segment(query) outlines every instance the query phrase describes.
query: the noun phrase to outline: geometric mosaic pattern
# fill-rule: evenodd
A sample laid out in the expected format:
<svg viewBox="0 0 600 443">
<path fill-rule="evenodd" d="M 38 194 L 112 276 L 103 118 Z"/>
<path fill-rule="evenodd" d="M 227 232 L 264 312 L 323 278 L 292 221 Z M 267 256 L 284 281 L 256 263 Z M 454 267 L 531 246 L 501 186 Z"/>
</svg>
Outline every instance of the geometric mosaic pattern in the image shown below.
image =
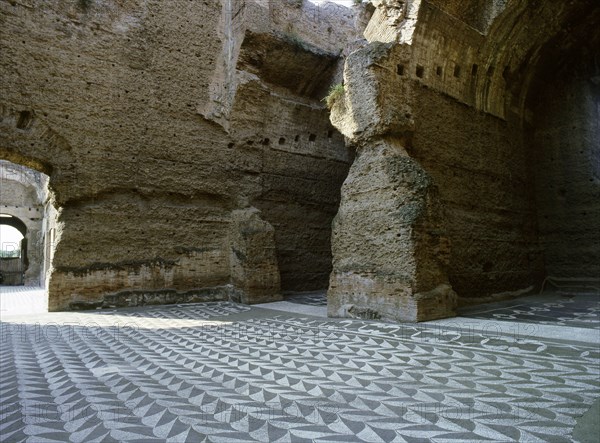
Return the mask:
<svg viewBox="0 0 600 443">
<path fill-rule="evenodd" d="M 150 318 L 174 320 L 200 320 L 209 319 L 215 317 L 221 317 L 244 312 L 250 311 L 251 306 L 225 302 L 220 303 L 207 303 L 167 305 L 150 307 L 143 309 L 105 309 L 97 311 L 97 315 L 106 315 L 114 318 L 115 315 L 133 318 L 141 318 L 145 319 Z"/>
<path fill-rule="evenodd" d="M 327 306 L 327 296 L 326 291 L 316 291 L 312 292 L 304 292 L 285 294 L 283 299 L 288 302 L 299 304 L 315 306 Z"/>
<path fill-rule="evenodd" d="M 561 293 L 548 295 L 522 298 L 515 300 L 477 306 L 461 310 L 461 315 L 473 318 L 492 319 L 504 321 L 523 322 L 550 325 L 566 326 L 579 328 L 600 330 L 600 294 L 567 294 Z"/>
<path fill-rule="evenodd" d="M 568 442 L 575 422 L 600 395 L 600 356 L 596 345 L 536 339 L 524 334 L 399 325 L 353 320 L 324 320 L 286 315 L 268 317 L 259 309 L 227 303 L 210 303 L 194 305 L 95 312 L 62 313 L 16 318 L 3 322 L 0 357 L 0 434 L 2 441 L 59 442 L 159 441 L 180 442 L 410 442 L 513 441 Z"/>
</svg>

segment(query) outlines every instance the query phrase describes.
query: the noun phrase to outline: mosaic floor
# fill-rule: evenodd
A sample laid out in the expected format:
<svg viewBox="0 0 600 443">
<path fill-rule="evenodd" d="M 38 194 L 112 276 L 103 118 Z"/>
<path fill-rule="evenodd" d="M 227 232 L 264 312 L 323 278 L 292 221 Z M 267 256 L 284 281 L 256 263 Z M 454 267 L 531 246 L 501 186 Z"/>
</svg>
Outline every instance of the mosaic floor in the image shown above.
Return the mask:
<svg viewBox="0 0 600 443">
<path fill-rule="evenodd" d="M 0 441 L 25 441 L 35 443 L 56 441 L 87 442 L 129 441 L 134 442 L 452 442 L 472 441 L 503 442 L 569 442 L 577 419 L 600 397 L 600 354 L 594 330 L 589 330 L 589 340 L 576 342 L 542 339 L 522 334 L 481 331 L 426 324 L 414 326 L 350 320 L 324 319 L 226 303 L 212 303 L 195 305 L 2 317 L 0 344 Z"/>
<path fill-rule="evenodd" d="M 471 308 L 463 309 L 460 313 L 464 317 L 553 325 L 595 329 L 600 330 L 600 297 L 596 294 L 570 294 L 553 293 L 540 296 L 525 297 L 521 299 L 476 306 Z"/>
<path fill-rule="evenodd" d="M 284 295 L 284 300 L 291 303 L 307 305 L 314 306 L 327 306 L 327 298 L 326 291 L 315 291 L 313 292 L 302 292 L 292 293 Z"/>
</svg>

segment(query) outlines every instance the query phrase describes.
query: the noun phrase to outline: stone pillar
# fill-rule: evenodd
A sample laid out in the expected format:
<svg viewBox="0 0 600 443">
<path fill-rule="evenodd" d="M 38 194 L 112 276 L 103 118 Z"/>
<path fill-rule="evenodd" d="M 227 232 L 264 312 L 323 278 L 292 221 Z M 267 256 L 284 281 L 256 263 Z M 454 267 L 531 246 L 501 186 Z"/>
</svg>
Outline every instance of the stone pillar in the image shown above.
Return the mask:
<svg viewBox="0 0 600 443">
<path fill-rule="evenodd" d="M 440 208 L 432 181 L 416 161 L 409 156 L 401 146 L 384 140 L 380 140 L 359 150 L 343 188 L 340 208 L 333 225 L 332 247 L 334 259 L 328 294 L 328 315 L 334 317 L 355 317 L 373 319 L 389 319 L 401 321 L 419 321 L 452 316 L 457 298 L 448 283 L 445 271 L 449 249 L 448 241 L 443 232 Z"/>
<path fill-rule="evenodd" d="M 240 210 L 233 211 L 230 238 L 230 262 L 232 283 L 236 289 L 240 291 L 240 298 L 242 303 L 252 304 L 278 301 L 282 299 L 280 291 L 280 277 L 276 254 L 274 228 L 267 222 L 260 218 L 260 211 L 254 207 Z"/>
<path fill-rule="evenodd" d="M 397 66 L 405 64 L 409 53 L 408 46 L 374 42 L 350 55 L 345 65 L 343 94 L 338 94 L 332 105 L 330 120 L 356 149 L 357 155 L 342 189 L 340 207 L 333 224 L 332 244 L 333 266 L 328 293 L 328 315 L 332 317 L 350 317 L 415 322 L 453 316 L 457 297 L 448 282 L 447 269 L 450 245 L 444 231 L 443 212 L 433 180 L 418 162 L 407 153 L 414 129 L 414 82 L 398 81 L 395 75 Z"/>
</svg>

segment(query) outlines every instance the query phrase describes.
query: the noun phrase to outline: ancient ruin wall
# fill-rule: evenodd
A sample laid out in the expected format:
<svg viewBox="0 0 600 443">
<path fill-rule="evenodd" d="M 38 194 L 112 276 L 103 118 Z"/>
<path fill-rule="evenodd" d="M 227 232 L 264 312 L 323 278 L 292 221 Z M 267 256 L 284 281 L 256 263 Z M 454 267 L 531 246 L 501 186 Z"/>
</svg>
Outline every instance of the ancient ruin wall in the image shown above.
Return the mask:
<svg viewBox="0 0 600 443">
<path fill-rule="evenodd" d="M 599 54 L 583 46 L 577 57 L 572 57 L 566 65 L 550 71 L 546 85 L 541 93 L 533 97 L 532 143 L 534 154 L 532 164 L 536 179 L 536 190 L 540 239 L 543 247 L 547 276 L 564 280 L 561 285 L 582 286 L 590 283 L 597 288 L 600 277 L 600 231 L 598 227 L 600 216 L 600 77 Z"/>
<path fill-rule="evenodd" d="M 439 190 L 445 216 L 444 225 L 451 245 L 448 276 L 454 290 L 462 297 L 480 297 L 505 291 L 512 291 L 530 287 L 543 272 L 543 261 L 538 243 L 533 177 L 530 173 L 527 148 L 523 139 L 520 121 L 507 114 L 505 104 L 509 82 L 501 76 L 505 66 L 499 66 L 481 57 L 481 50 L 487 39 L 482 33 L 488 26 L 474 29 L 470 18 L 463 17 L 466 10 L 486 21 L 484 4 L 465 9 L 461 15 L 452 10 L 451 4 L 439 5 L 427 2 L 422 5 L 420 24 L 417 28 L 412 63 L 407 66 L 405 76 L 418 82 L 414 101 L 415 129 L 409 153 L 430 173 Z"/>
<path fill-rule="evenodd" d="M 253 112 L 253 122 L 239 118 L 233 131 L 204 111 L 214 99 L 215 75 L 222 76 L 223 51 L 228 47 L 223 3 L 215 1 L 76 2 L 58 1 L 39 4 L 32 2 L 1 2 L 1 90 L 0 156 L 48 173 L 60 212 L 50 290 L 50 309 L 136 304 L 222 298 L 238 292 L 231 284 L 231 213 L 255 205 L 265 210 L 264 219 L 274 226 L 282 268 L 290 273 L 306 268 L 306 277 L 285 278 L 291 288 L 299 288 L 306 279 L 312 288 L 326 283 L 314 263 L 326 263 L 330 254 L 323 243 L 335 209 L 347 159 L 346 148 L 330 126 L 319 97 L 305 97 L 301 106 L 289 97 L 303 95 L 284 86 L 280 92 L 253 74 L 263 99 L 261 106 L 245 102 L 253 97 L 242 94 L 230 104 L 242 113 Z M 268 2 L 246 2 L 261 9 L 261 14 L 248 14 L 247 21 L 259 16 L 267 25 L 252 25 L 275 36 Z M 303 35 L 317 59 L 332 48 Z M 306 187 L 307 168 L 315 168 L 319 178 Z M 278 296 L 277 280 L 268 282 L 272 298 Z M 293 220 L 282 220 L 291 209 Z"/>
<path fill-rule="evenodd" d="M 340 149 L 344 142 L 340 134 L 329 124 L 327 112 L 306 101 L 271 94 L 262 83 L 251 82 L 238 89 L 232 125 L 239 137 L 236 149 L 245 154 L 247 163 L 243 166 L 248 174 L 255 174 L 260 184 L 259 192 L 251 197 L 251 204 L 262 211 L 262 217 L 274 227 L 281 281 L 283 290 L 310 290 L 326 288 L 331 267 L 331 222 L 337 210 L 341 185 L 347 174 L 350 155 L 349 149 Z M 238 103 L 246 109 L 237 110 Z M 265 123 L 256 121 L 258 115 Z"/>
<path fill-rule="evenodd" d="M 27 231 L 24 236 L 26 251 L 22 252 L 24 256 L 24 267 L 15 266 L 13 271 L 24 270 L 23 281 L 15 275 L 12 275 L 11 284 L 23 284 L 27 286 L 43 286 L 45 267 L 44 259 L 45 233 L 43 222 L 47 195 L 46 189 L 47 177 L 36 171 L 5 161 L 0 161 L 0 213 L 13 216 L 18 219 L 17 223 L 24 225 Z M 4 283 L 8 284 L 8 278 Z"/>
<path fill-rule="evenodd" d="M 569 5 L 550 2 L 541 5 L 523 0 L 508 2 L 458 2 L 377 0 L 374 14 L 364 33 L 369 45 L 349 55 L 344 72 L 345 92 L 333 106 L 332 121 L 359 151 L 342 191 L 342 204 L 335 220 L 333 237 L 334 265 L 329 292 L 329 315 L 416 320 L 452 315 L 454 302 L 447 289 L 449 284 L 461 297 L 476 298 L 517 290 L 530 289 L 541 282 L 546 271 L 544 258 L 556 251 L 542 251 L 545 244 L 539 242 L 536 203 L 531 143 L 524 135 L 523 126 L 530 123 L 533 112 L 525 103 L 530 86 L 540 78 L 540 61 L 554 46 L 560 48 L 550 55 L 564 55 L 590 36 L 599 16 L 591 1 Z M 545 226 L 546 245 L 569 242 L 569 232 L 577 223 L 556 222 L 553 227 Z M 589 187 L 573 192 L 586 208 L 593 208 Z M 378 176 L 381 169 L 389 171 L 383 180 L 377 180 L 383 189 L 376 193 L 367 176 Z M 596 146 L 595 127 L 564 136 L 582 138 L 585 133 Z M 576 235 L 589 241 L 596 238 L 580 226 Z M 352 221 L 362 216 L 363 231 L 351 229 Z M 596 246 L 583 251 L 589 263 L 596 255 Z M 368 245 L 358 248 L 360 260 L 354 260 L 358 242 Z M 588 158 L 595 158 L 590 149 L 582 147 Z M 413 213 L 400 224 L 398 216 Z M 587 170 L 584 162 L 572 171 Z M 403 164 L 394 175 L 392 164 Z M 579 266 L 570 256 L 571 267 Z M 542 178 L 537 189 L 548 181 Z M 558 230 L 553 240 L 550 230 Z M 386 226 L 389 232 L 376 228 Z"/>
<path fill-rule="evenodd" d="M 523 289 L 531 286 L 543 271 L 543 259 L 537 240 L 537 225 L 533 187 L 533 178 L 529 173 L 527 152 L 524 148 L 519 129 L 496 117 L 481 113 L 450 98 L 422 87 L 416 100 L 419 118 L 416 123 L 413 143 L 409 152 L 431 175 L 439 190 L 444 212 L 444 225 L 451 245 L 448 275 L 453 288 L 461 297 L 481 297 L 499 292 Z"/>
</svg>

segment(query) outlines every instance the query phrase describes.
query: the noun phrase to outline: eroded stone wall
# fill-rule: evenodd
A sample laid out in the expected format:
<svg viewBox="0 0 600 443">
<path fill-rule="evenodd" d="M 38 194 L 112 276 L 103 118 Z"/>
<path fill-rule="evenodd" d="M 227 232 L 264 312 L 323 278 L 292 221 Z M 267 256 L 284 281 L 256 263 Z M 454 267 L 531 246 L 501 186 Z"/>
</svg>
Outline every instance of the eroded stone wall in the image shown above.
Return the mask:
<svg viewBox="0 0 600 443">
<path fill-rule="evenodd" d="M 456 292 L 463 297 L 481 297 L 496 293 L 527 288 L 539 280 L 544 268 L 543 257 L 538 243 L 534 185 L 534 177 L 530 174 L 528 153 L 519 128 L 490 114 L 483 114 L 448 97 L 426 88 L 420 88 L 415 103 L 417 115 L 414 137 L 409 152 L 432 177 L 438 188 L 444 209 L 444 224 L 451 247 L 448 274 L 449 280 Z"/>
<path fill-rule="evenodd" d="M 255 81 L 239 86 L 233 114 L 232 128 L 238 140 L 234 148 L 244 157 L 244 171 L 257 177 L 256 192 L 250 197 L 251 204 L 262 210 L 262 217 L 275 227 L 275 238 L 282 285 L 283 290 L 310 290 L 326 288 L 331 267 L 331 222 L 337 210 L 342 182 L 347 174 L 351 151 L 339 147 L 344 145 L 343 137 L 329 124 L 327 111 L 315 107 L 315 102 L 271 93 L 262 83 Z"/>
<path fill-rule="evenodd" d="M 476 1 L 410 1 L 374 0 L 376 9 L 364 33 L 369 44 L 348 56 L 344 72 L 344 90 L 333 104 L 331 120 L 359 151 L 343 188 L 340 210 L 335 220 L 333 240 L 334 264 L 328 296 L 330 315 L 398 319 L 415 321 L 453 315 L 452 287 L 464 301 L 522 293 L 539 285 L 551 268 L 563 267 L 563 271 L 593 273 L 598 250 L 595 234 L 585 228 L 585 222 L 573 220 L 564 203 L 553 202 L 539 190 L 554 180 L 567 182 L 574 207 L 595 216 L 595 178 L 589 178 L 597 141 L 597 125 L 588 123 L 580 130 L 577 122 L 596 119 L 596 101 L 590 81 L 555 95 L 560 81 L 544 83 L 544 68 L 569 65 L 566 56 L 578 50 L 578 42 L 593 48 L 599 33 L 592 31 L 600 19 L 592 0 L 567 4 L 550 2 L 541 5 L 525 0 L 484 2 Z M 558 149 L 567 143 L 579 145 L 579 154 L 590 160 L 576 161 L 573 153 L 562 154 L 567 161 L 536 174 L 535 148 L 523 129 L 533 127 L 538 141 L 561 131 L 547 148 Z M 545 101 L 528 100 L 533 89 L 546 90 Z M 537 223 L 540 211 L 555 213 L 554 221 Z M 380 170 L 392 171 L 398 162 L 406 166 L 381 178 Z M 579 241 L 582 246 L 567 253 L 566 245 Z M 414 214 L 402 223 L 397 223 L 399 214 Z M 538 177 L 548 171 L 556 178 Z M 559 112 L 559 102 L 570 103 Z M 583 170 L 589 183 L 583 187 Z M 549 112 L 553 116 L 531 117 Z M 352 226 L 355 219 L 363 229 Z M 579 99 L 582 107 L 574 112 Z M 575 125 L 568 134 L 565 127 Z M 536 150 L 548 154 L 546 148 Z"/>
<path fill-rule="evenodd" d="M 261 217 L 275 229 L 274 239 L 285 288 L 324 287 L 330 253 L 326 242 L 349 157 L 342 140 L 329 124 L 320 95 L 336 75 L 337 51 L 331 55 L 340 30 L 325 33 L 282 28 L 280 17 L 287 6 L 272 9 L 268 2 L 235 2 L 240 33 L 228 33 L 232 9 L 218 1 L 56 1 L 48 2 L 0 2 L 1 84 L 0 156 L 48 173 L 59 213 L 52 273 L 49 285 L 51 309 L 138 304 L 225 298 L 239 295 L 232 281 L 232 211 L 256 206 L 265 212 Z M 309 93 L 273 82 L 260 71 L 245 75 L 237 60 L 248 27 L 277 41 L 306 42 L 302 50 L 315 60 L 324 59 L 333 67 L 318 78 L 320 90 Z M 261 86 L 236 96 L 238 83 L 245 76 Z M 283 53 L 296 51 L 289 42 L 282 47 Z M 290 11 L 300 20 L 307 11 Z M 271 297 L 278 297 L 279 288 L 271 287 Z M 311 183 L 304 176 L 319 176 Z M 232 95 L 223 101 L 223 90 Z M 253 102 L 255 92 L 263 99 Z M 293 79 L 293 73 L 279 73 Z"/>
<path fill-rule="evenodd" d="M 586 217 L 595 217 L 597 125 L 594 70 L 584 82 L 561 76 L 547 82 L 540 73 L 543 60 L 560 59 L 587 38 L 594 42 L 600 15 L 592 0 L 573 2 L 495 1 L 379 0 L 358 8 L 357 26 L 364 30 L 364 40 L 355 33 L 353 12 L 330 5 L 321 8 L 303 1 L 169 1 L 0 1 L 0 93 L 0 157 L 48 173 L 58 220 L 53 235 L 54 259 L 49 286 L 52 309 L 143 304 L 233 298 L 250 302 L 279 298 L 279 291 L 324 288 L 330 271 L 330 314 L 416 320 L 453 315 L 456 296 L 475 298 L 532 286 L 546 273 L 593 274 L 597 248 L 588 245 L 595 238 Z M 345 85 L 332 110 L 330 124 L 322 99 L 330 85 L 343 81 Z M 550 153 L 561 153 L 564 161 L 546 165 L 549 176 L 534 174 Z M 561 94 L 529 93 L 534 87 L 543 91 L 561 86 L 568 83 Z M 563 155 L 563 144 L 581 146 Z M 545 195 L 543 188 L 557 186 L 556 194 Z M 581 212 L 581 218 L 572 219 L 569 207 Z M 532 138 L 524 137 L 523 125 L 528 126 Z M 331 223 L 337 211 L 331 244 Z"/>
</svg>

